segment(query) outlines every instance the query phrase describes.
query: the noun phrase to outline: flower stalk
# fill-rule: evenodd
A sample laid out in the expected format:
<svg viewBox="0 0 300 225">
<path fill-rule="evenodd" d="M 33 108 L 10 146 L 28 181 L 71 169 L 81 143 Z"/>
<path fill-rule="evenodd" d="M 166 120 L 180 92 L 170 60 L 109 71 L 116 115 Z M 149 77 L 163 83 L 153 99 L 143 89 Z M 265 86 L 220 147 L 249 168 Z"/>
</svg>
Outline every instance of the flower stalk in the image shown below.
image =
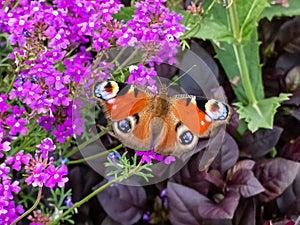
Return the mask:
<svg viewBox="0 0 300 225">
<path fill-rule="evenodd" d="M 250 79 L 250 76 L 246 60 L 245 53 L 243 48 L 243 44 L 241 44 L 242 40 L 242 35 L 239 28 L 238 16 L 236 6 L 236 4 L 233 0 L 229 9 L 229 13 L 231 26 L 233 34 L 233 37 L 236 39 L 237 43 L 232 45 L 234 50 L 235 57 L 237 61 L 243 86 L 244 88 L 250 104 L 252 105 L 257 102 L 256 98 L 254 94 Z"/>
<path fill-rule="evenodd" d="M 33 211 L 38 205 L 41 199 L 42 191 L 42 187 L 39 187 L 38 192 L 37 198 L 35 202 L 32 207 L 25 212 L 16 219 L 11 223 L 10 224 L 10 225 L 14 225 L 22 219 Z"/>
</svg>

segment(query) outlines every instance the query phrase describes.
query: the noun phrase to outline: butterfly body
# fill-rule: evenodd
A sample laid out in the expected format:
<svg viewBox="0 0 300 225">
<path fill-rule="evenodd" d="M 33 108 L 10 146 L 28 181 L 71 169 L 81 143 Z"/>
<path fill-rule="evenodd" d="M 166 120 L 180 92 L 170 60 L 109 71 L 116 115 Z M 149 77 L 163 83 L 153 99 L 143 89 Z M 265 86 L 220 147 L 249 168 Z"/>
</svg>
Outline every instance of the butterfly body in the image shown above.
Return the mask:
<svg viewBox="0 0 300 225">
<path fill-rule="evenodd" d="M 230 107 L 225 104 L 215 100 L 208 100 L 185 94 L 181 94 L 173 96 L 168 96 L 168 87 L 162 87 L 156 95 L 146 89 L 133 84 L 127 85 L 108 80 L 104 80 L 95 84 L 94 89 L 94 96 L 100 103 L 104 109 L 107 118 L 111 121 L 113 130 L 116 136 L 125 146 L 138 150 L 146 151 L 154 148 L 155 152 L 165 155 L 180 155 L 185 152 L 192 150 L 196 146 L 199 137 L 204 137 L 208 136 L 212 125 L 217 123 L 222 124 L 227 123 L 231 114 Z"/>
</svg>

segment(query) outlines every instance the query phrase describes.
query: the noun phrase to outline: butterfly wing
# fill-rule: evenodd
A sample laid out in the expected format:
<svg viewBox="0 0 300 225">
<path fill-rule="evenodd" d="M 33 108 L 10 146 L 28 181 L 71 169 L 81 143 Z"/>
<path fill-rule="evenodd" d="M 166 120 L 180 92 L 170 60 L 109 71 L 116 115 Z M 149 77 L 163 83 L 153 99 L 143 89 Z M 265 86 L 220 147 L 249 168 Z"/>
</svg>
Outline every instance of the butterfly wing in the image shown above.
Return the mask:
<svg viewBox="0 0 300 225">
<path fill-rule="evenodd" d="M 196 98 L 195 96 L 183 95 L 178 95 L 170 98 L 170 111 L 165 119 L 164 128 L 162 131 L 161 137 L 155 147 L 155 151 L 164 154 L 169 154 L 180 155 L 185 152 L 191 151 L 197 144 L 199 137 L 207 137 L 212 129 L 213 125 L 219 124 L 218 125 L 227 123 L 231 114 L 230 107 L 223 103 L 213 99 L 209 100 L 201 98 Z"/>
<path fill-rule="evenodd" d="M 113 81 L 103 81 L 98 83 L 94 87 L 94 95 L 104 109 L 106 117 L 110 119 L 112 124 L 113 129 L 116 136 L 124 145 L 130 148 L 146 151 L 151 149 L 152 141 L 152 132 L 150 128 L 150 123 L 152 119 L 152 114 L 145 113 L 150 104 L 153 97 L 153 94 L 140 89 L 133 85 L 127 85 Z"/>
</svg>

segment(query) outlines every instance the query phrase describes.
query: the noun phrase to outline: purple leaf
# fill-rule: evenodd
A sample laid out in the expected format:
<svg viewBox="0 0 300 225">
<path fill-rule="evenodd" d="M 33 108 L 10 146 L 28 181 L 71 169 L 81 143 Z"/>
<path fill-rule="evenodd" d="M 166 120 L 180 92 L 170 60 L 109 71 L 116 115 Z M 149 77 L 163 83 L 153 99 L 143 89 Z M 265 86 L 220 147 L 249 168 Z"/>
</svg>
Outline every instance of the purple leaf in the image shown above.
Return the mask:
<svg viewBox="0 0 300 225">
<path fill-rule="evenodd" d="M 200 206 L 198 206 L 198 211 L 201 217 L 211 219 L 232 219 L 239 202 L 240 196 L 237 192 L 233 191 L 228 191 L 225 196 L 223 200 L 218 203 L 216 203 L 210 200 L 209 199 L 202 202 Z"/>
<path fill-rule="evenodd" d="M 259 195 L 260 199 L 265 202 L 268 202 L 279 196 L 294 180 L 297 174 L 299 169 L 300 163 L 299 163 L 281 158 L 277 158 L 262 162 L 259 166 L 257 166 L 255 171 L 260 183 L 265 187 L 265 191 Z"/>
<path fill-rule="evenodd" d="M 107 214 L 117 222 L 124 224 L 134 224 L 140 219 L 143 214 L 143 208 L 146 203 L 146 193 L 143 187 L 137 186 L 127 186 L 119 184 L 115 184 L 115 185 L 108 187 L 96 195 L 100 203 Z"/>
<path fill-rule="evenodd" d="M 296 108 L 298 109 L 291 110 L 291 115 L 297 119 L 299 122 L 300 120 L 300 108 Z"/>
<path fill-rule="evenodd" d="M 254 175 L 252 171 L 247 169 L 241 169 L 237 171 L 236 171 L 231 178 L 228 183 L 227 189 L 230 191 L 230 190 L 234 190 L 238 192 L 245 198 L 247 198 L 258 194 L 264 191 L 264 188 L 257 179 Z"/>
<path fill-rule="evenodd" d="M 239 152 L 237 144 L 233 138 L 227 133 L 225 133 L 222 146 L 217 156 L 211 165 L 211 167 L 221 172 L 222 174 L 230 168 L 235 164 L 238 158 Z"/>
<path fill-rule="evenodd" d="M 282 128 L 275 126 L 274 125 L 273 129 L 260 129 L 256 132 L 252 134 L 250 131 L 246 131 L 243 136 L 240 145 L 242 150 L 246 155 L 250 155 L 254 158 L 258 158 L 265 155 L 266 154 L 271 151 L 271 149 L 275 146 L 278 141 L 283 130 Z"/>
<path fill-rule="evenodd" d="M 251 160 L 243 160 L 238 162 L 228 171 L 227 176 L 229 177 L 233 176 L 233 174 L 237 171 L 241 169 L 245 169 L 252 170 L 255 164 L 255 161 Z"/>
<path fill-rule="evenodd" d="M 115 221 L 111 218 L 108 216 L 107 215 L 103 221 L 102 221 L 101 225 L 121 225 L 121 224 Z"/>
<path fill-rule="evenodd" d="M 297 89 L 292 92 L 293 95 L 291 96 L 289 100 L 283 102 L 283 104 L 287 105 L 291 105 L 298 106 L 300 105 L 300 97 L 299 99 L 300 93 L 300 86 L 298 86 Z M 298 53 L 299 54 L 300 56 L 300 53 Z M 299 56 L 298 59 L 299 61 Z"/>
<path fill-rule="evenodd" d="M 300 17 L 296 17 L 293 19 L 289 20 L 282 25 L 279 30 L 276 36 L 275 40 L 280 44 L 280 48 L 281 48 L 288 52 L 292 53 L 299 52 L 300 46 Z"/>
<path fill-rule="evenodd" d="M 294 181 L 291 186 L 290 186 L 285 190 L 283 194 L 276 199 L 277 205 L 279 209 L 282 214 L 293 214 L 295 215 L 300 214 L 300 171 L 298 171 L 297 175 Z"/>
<path fill-rule="evenodd" d="M 252 198 L 248 198 L 250 199 L 245 199 L 242 201 L 240 201 L 240 202 L 235 213 L 234 218 L 233 220 L 235 225 L 255 225 L 256 223 L 256 203 L 254 199 Z"/>
<path fill-rule="evenodd" d="M 296 140 L 292 140 L 281 148 L 278 152 L 278 156 L 291 160 L 296 161 L 300 161 L 300 135 Z"/>
<path fill-rule="evenodd" d="M 203 201 L 209 201 L 207 198 L 195 190 L 191 188 L 178 184 L 172 182 L 168 182 L 167 190 L 168 194 L 169 205 L 170 213 L 170 220 L 173 225 L 182 225 L 197 224 L 201 219 L 197 209 L 199 205 L 201 205 Z"/>
<path fill-rule="evenodd" d="M 168 182 L 168 194 L 170 210 L 170 220 L 172 224 L 198 224 L 203 219 L 231 219 L 237 206 L 239 202 L 240 197 L 238 193 L 232 192 L 228 192 L 220 202 L 216 203 L 201 194 L 193 189 L 176 183 Z"/>
<path fill-rule="evenodd" d="M 202 153 L 201 152 L 196 155 L 192 156 L 192 157 L 189 161 L 176 175 L 171 178 L 171 180 L 173 180 L 177 183 L 183 184 L 189 187 L 193 188 L 205 196 L 206 194 L 207 196 L 210 184 L 207 180 L 206 181 L 202 174 L 198 169 L 199 163 L 199 161 L 202 155 Z"/>
</svg>

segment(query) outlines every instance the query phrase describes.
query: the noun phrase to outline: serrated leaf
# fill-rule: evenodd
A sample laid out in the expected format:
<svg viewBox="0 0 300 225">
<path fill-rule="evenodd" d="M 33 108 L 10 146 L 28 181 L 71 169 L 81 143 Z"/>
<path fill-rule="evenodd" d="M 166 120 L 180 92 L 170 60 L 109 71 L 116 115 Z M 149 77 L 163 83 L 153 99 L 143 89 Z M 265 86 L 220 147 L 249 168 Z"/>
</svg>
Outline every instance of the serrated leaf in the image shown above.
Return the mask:
<svg viewBox="0 0 300 225">
<path fill-rule="evenodd" d="M 240 40 L 243 43 L 251 38 L 252 35 L 251 35 L 254 30 L 256 30 L 260 16 L 264 9 L 267 5 L 267 0 L 236 0 L 235 4 L 236 4 L 237 11 L 238 15 L 240 30 Z"/>
<path fill-rule="evenodd" d="M 201 21 L 201 26 L 199 32 L 195 33 L 196 34 L 192 37 L 203 39 L 207 39 L 212 40 L 217 42 L 222 41 L 233 43 L 236 41 L 233 37 L 231 30 L 229 29 L 229 25 L 227 21 L 227 13 L 225 8 L 220 4 L 214 4 L 214 6 L 208 12 L 208 14 L 203 17 Z M 211 3 L 213 1 L 204 1 L 203 7 L 205 12 L 206 12 L 207 8 Z"/>
<path fill-rule="evenodd" d="M 288 100 L 290 95 L 281 93 L 279 97 L 275 97 L 264 99 L 262 99 L 252 105 L 250 104 L 244 107 L 242 103 L 235 103 L 238 108 L 237 110 L 239 114 L 241 119 L 246 119 L 244 120 L 248 123 L 248 127 L 250 131 L 254 132 L 260 128 L 268 128 L 272 129 L 273 125 L 274 116 L 278 107 L 279 107 L 281 102 Z"/>
<path fill-rule="evenodd" d="M 289 7 L 285 7 L 281 5 L 275 5 L 270 3 L 274 1 L 272 0 L 268 0 L 270 6 L 264 9 L 263 14 L 262 12 L 261 18 L 267 17 L 266 18 L 269 20 L 276 16 L 295 16 L 300 15 L 300 1 L 298 0 L 288 0 Z"/>
<path fill-rule="evenodd" d="M 223 42 L 218 45 L 214 45 L 214 48 L 217 54 L 216 56 L 220 61 L 229 79 L 232 83 L 232 87 L 235 93 L 238 98 L 238 100 L 244 104 L 248 104 L 248 98 L 244 89 L 240 74 L 239 68 L 236 62 L 237 60 L 234 53 L 233 46 Z M 245 44 L 243 48 L 248 65 L 248 69 L 252 86 L 253 92 L 257 100 L 258 99 L 264 99 L 264 94 L 262 81 L 261 68 L 259 54 L 259 47 L 260 43 L 258 41 L 257 31 L 253 32 L 249 41 Z"/>
</svg>

